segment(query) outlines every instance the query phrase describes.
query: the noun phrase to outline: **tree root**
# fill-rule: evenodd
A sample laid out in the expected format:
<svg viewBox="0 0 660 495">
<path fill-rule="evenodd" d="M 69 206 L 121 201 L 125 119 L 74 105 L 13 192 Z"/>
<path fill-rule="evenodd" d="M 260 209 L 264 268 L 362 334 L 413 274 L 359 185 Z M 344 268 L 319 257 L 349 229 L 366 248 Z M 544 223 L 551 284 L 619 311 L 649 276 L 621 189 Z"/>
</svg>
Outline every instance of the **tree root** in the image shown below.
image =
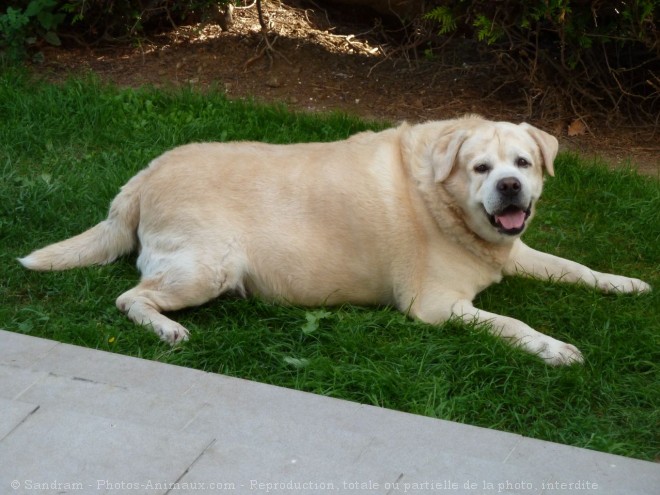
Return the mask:
<svg viewBox="0 0 660 495">
<path fill-rule="evenodd" d="M 278 38 L 277 34 L 272 41 L 269 38 L 270 25 L 266 21 L 264 17 L 262 5 L 262 0 L 256 0 L 255 2 L 257 7 L 258 17 L 261 28 L 261 34 L 264 45 L 256 55 L 247 60 L 243 66 L 244 71 L 247 71 L 252 64 L 266 56 L 269 58 L 269 69 L 272 68 L 274 60 L 274 56 L 279 56 L 290 65 L 293 63 L 282 53 L 274 48 L 274 45 Z"/>
</svg>

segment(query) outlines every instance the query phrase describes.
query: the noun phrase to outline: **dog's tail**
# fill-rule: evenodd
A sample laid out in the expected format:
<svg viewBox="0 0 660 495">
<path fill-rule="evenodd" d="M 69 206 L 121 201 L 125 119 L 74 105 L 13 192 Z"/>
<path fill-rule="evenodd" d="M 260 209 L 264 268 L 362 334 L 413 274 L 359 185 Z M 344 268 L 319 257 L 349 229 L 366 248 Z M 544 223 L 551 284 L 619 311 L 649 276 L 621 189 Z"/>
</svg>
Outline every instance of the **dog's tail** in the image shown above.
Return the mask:
<svg viewBox="0 0 660 495">
<path fill-rule="evenodd" d="M 107 219 L 101 222 L 83 233 L 63 241 L 55 243 L 33 252 L 27 256 L 17 260 L 24 266 L 29 269 L 41 271 L 54 271 L 98 264 L 107 264 L 119 257 L 134 250 L 138 242 L 137 235 L 140 213 L 140 188 L 148 169 L 141 172 L 130 180 L 121 190 L 111 203 Z"/>
</svg>

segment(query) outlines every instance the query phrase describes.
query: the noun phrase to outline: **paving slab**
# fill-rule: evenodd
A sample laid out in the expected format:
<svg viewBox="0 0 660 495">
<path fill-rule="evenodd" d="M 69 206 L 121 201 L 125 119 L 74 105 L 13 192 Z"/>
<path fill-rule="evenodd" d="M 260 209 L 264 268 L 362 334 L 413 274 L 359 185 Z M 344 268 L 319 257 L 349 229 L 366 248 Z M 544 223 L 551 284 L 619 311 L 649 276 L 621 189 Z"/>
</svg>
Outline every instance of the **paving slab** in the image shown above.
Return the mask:
<svg viewBox="0 0 660 495">
<path fill-rule="evenodd" d="M 0 464 L 0 485 L 6 494 L 11 486 L 17 493 L 60 493 L 77 492 L 100 493 L 141 493 L 166 494 L 169 490 L 169 485 L 177 481 L 214 441 L 209 435 L 197 435 L 135 425 L 120 419 L 111 420 L 78 413 L 47 408 L 40 408 L 3 440 L 0 446 L 3 452 L 11 452 L 11 457 Z"/>
<path fill-rule="evenodd" d="M 457 455 L 445 447 L 444 452 L 429 452 L 423 444 L 413 451 L 388 444 L 386 450 L 361 452 L 355 457 L 350 450 L 344 458 L 333 447 L 320 444 L 318 449 L 313 451 L 303 450 L 272 449 L 223 443 L 218 440 L 180 481 L 195 486 L 201 486 L 205 484 L 228 485 L 243 493 L 273 493 L 284 488 L 285 492 L 311 495 L 326 492 L 353 493 L 435 493 L 440 492 L 481 494 L 486 482 L 493 484 L 492 493 L 508 493 L 505 482 L 510 481 L 512 489 L 523 480 L 538 480 L 538 470 L 532 466 L 503 465 L 500 460 L 485 460 Z M 541 486 L 530 481 L 527 490 L 517 492 L 529 494 L 541 493 Z M 183 493 L 191 493 L 195 490 L 187 489 Z"/>
<path fill-rule="evenodd" d="M 519 435 L 408 414 L 243 380 L 0 331 L 0 493 L 112 493 L 177 494 L 181 493 L 310 494 L 336 493 L 349 494 L 442 493 L 491 495 L 581 493 L 624 495 L 659 495 L 660 465 L 527 438 Z"/>
<path fill-rule="evenodd" d="M 509 465 L 531 465 L 542 466 L 541 471 L 544 475 L 548 493 L 552 492 L 553 488 L 573 484 L 573 491 L 589 491 L 585 487 L 599 485 L 598 494 L 607 493 L 619 494 L 638 493 L 653 493 L 660 494 L 660 464 L 640 461 L 624 457 L 528 438 L 523 438 L 505 462 Z"/>
<path fill-rule="evenodd" d="M 47 354 L 54 348 L 59 346 L 59 343 L 50 340 L 37 338 L 29 338 L 24 335 L 10 332 L 3 331 L 2 340 L 2 351 L 0 354 L 0 364 L 11 365 L 21 367 L 28 366 L 37 361 Z"/>
<path fill-rule="evenodd" d="M 406 414 L 384 409 L 238 379 L 219 381 L 216 375 L 209 374 L 201 378 L 184 396 L 186 401 L 199 402 L 203 397 L 209 405 L 186 428 L 192 431 L 224 430 L 224 439 L 247 445 L 260 445 L 265 437 L 277 445 L 297 446 L 302 449 L 315 450 L 321 445 L 348 443 L 359 448 L 359 452 L 374 451 L 387 447 L 379 443 L 384 440 L 383 432 L 387 432 L 386 443 L 397 445 L 403 450 L 409 447 L 422 444 L 435 451 L 441 451 L 451 444 L 454 453 L 487 459 L 496 458 L 504 459 L 522 439 L 520 435 L 508 434 L 504 436 L 498 431 L 420 416 Z M 316 431 L 311 437 L 309 431 Z"/>
<path fill-rule="evenodd" d="M 18 396 L 18 400 L 34 403 L 38 403 L 41 407 L 75 411 L 105 418 L 121 418 L 136 424 L 151 425 L 164 425 L 173 430 L 182 430 L 198 412 L 204 403 L 178 400 L 176 394 L 157 394 L 142 390 L 122 386 L 96 382 L 88 378 L 71 377 L 49 374 Z"/>
<path fill-rule="evenodd" d="M 8 366 L 0 363 L 0 398 L 9 399 L 16 399 L 28 390 L 34 385 L 48 376 L 48 372 L 35 371 L 31 369 L 14 366 Z M 1 356 L 5 350 L 0 350 Z M 2 341 L 0 339 L 0 346 Z"/>
<path fill-rule="evenodd" d="M 32 414 L 38 410 L 39 406 L 22 402 L 0 399 L 0 442 L 8 435 L 22 424 Z"/>
<path fill-rule="evenodd" d="M 187 391 L 198 378 L 204 374 L 196 370 L 172 365 L 163 367 L 161 363 L 126 356 L 118 354 L 101 353 L 107 357 L 102 360 L 103 366 L 99 365 L 99 351 L 91 349 L 68 345 L 57 345 L 31 363 L 31 369 L 44 371 L 63 376 L 76 376 L 94 382 L 134 389 L 147 390 L 152 393 L 178 395 Z"/>
</svg>

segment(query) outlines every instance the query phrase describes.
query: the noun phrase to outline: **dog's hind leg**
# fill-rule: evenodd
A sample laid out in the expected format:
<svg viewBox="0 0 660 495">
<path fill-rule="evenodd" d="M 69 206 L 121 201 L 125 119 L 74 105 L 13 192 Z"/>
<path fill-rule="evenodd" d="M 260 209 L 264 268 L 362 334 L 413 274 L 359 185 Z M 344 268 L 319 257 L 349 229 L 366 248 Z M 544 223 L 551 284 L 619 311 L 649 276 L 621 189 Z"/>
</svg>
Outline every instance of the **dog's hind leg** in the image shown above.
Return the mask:
<svg viewBox="0 0 660 495">
<path fill-rule="evenodd" d="M 195 267 L 187 266 L 171 266 L 155 274 L 144 277 L 138 285 L 118 297 L 115 305 L 137 324 L 151 327 L 161 339 L 172 344 L 188 339 L 188 332 L 186 328 L 165 316 L 161 312 L 174 311 L 187 307 L 201 305 L 228 290 L 239 289 L 242 285 L 237 272 L 228 272 L 224 269 L 214 269 L 200 265 Z"/>
<path fill-rule="evenodd" d="M 117 307 L 133 321 L 138 324 L 151 327 L 162 339 L 173 344 L 180 341 L 187 340 L 189 332 L 186 328 L 165 316 L 160 312 L 179 309 L 193 304 L 188 303 L 185 293 L 165 288 L 159 279 L 143 279 L 137 286 L 121 295 L 116 301 Z"/>
</svg>

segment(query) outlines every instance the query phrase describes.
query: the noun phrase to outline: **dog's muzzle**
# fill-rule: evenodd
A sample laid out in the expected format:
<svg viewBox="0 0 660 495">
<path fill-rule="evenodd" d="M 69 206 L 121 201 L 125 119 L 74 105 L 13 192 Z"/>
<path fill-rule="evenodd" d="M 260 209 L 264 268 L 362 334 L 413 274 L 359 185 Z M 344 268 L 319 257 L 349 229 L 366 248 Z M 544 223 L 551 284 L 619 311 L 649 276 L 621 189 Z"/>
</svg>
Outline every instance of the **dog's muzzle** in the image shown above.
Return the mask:
<svg viewBox="0 0 660 495">
<path fill-rule="evenodd" d="M 521 183 L 516 177 L 506 177 L 497 182 L 496 187 L 500 201 L 498 206 L 493 213 L 490 213 L 484 208 L 491 224 L 501 233 L 507 235 L 519 235 L 525 228 L 525 223 L 531 213 L 532 204 L 521 204 L 523 194 L 522 193 L 523 188 Z"/>
<path fill-rule="evenodd" d="M 510 204 L 494 214 L 487 214 L 490 222 L 501 233 L 507 235 L 519 235 L 525 228 L 525 224 L 531 213 L 531 205 L 524 209 L 516 205 Z"/>
</svg>

